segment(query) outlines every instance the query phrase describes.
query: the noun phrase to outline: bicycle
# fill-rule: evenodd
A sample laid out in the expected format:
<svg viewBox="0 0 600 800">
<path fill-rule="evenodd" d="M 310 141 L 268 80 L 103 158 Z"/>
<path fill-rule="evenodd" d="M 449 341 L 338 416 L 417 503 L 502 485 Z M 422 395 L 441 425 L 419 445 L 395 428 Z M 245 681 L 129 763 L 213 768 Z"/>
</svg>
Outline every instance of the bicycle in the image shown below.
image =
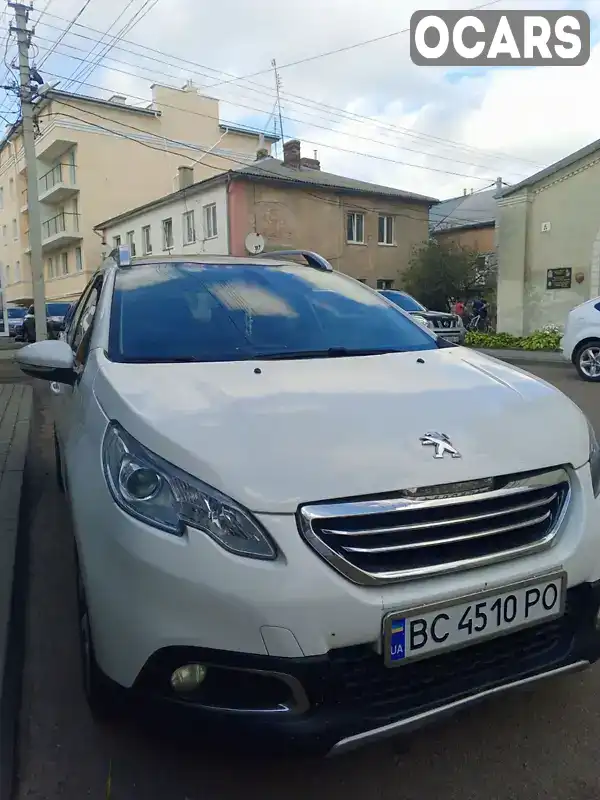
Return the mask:
<svg viewBox="0 0 600 800">
<path fill-rule="evenodd" d="M 471 318 L 466 327 L 467 332 L 473 332 L 488 333 L 491 331 L 491 327 L 489 321 L 487 317 L 483 318 L 483 321 L 480 313 Z"/>
</svg>

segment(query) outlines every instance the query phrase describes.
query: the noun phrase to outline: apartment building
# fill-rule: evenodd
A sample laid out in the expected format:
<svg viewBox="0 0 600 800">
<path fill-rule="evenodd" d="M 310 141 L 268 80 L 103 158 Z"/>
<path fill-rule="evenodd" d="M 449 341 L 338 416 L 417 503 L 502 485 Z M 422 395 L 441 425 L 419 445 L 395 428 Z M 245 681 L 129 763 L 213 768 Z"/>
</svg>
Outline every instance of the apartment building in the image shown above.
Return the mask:
<svg viewBox="0 0 600 800">
<path fill-rule="evenodd" d="M 105 100 L 52 90 L 36 106 L 36 143 L 38 190 L 42 211 L 42 242 L 47 299 L 68 300 L 77 297 L 102 259 L 102 241 L 92 228 L 99 221 L 173 191 L 178 185 L 178 168 L 184 164 L 193 181 L 201 181 L 253 161 L 258 147 L 269 150 L 276 137 L 220 122 L 218 100 L 200 95 L 190 83 L 181 90 L 156 84 L 152 88 L 152 102 L 144 107 L 130 105 L 122 95 Z M 32 302 L 27 185 L 27 176 L 20 123 L 11 126 L 0 144 L 0 272 L 4 302 L 26 304 Z"/>
<path fill-rule="evenodd" d="M 177 191 L 97 224 L 96 231 L 103 236 L 107 252 L 121 244 L 127 244 L 136 255 L 182 254 L 249 255 L 258 240 L 266 252 L 284 249 L 307 249 L 322 253 L 334 267 L 375 288 L 393 288 L 402 286 L 402 275 L 415 248 L 427 239 L 429 208 L 438 200 L 407 191 L 369 183 L 325 172 L 316 158 L 302 158 L 300 141 L 292 140 L 285 143 L 283 161 L 260 153 L 253 164 L 240 167 L 193 184 L 191 173 L 184 168 L 179 170 L 180 187 Z"/>
</svg>

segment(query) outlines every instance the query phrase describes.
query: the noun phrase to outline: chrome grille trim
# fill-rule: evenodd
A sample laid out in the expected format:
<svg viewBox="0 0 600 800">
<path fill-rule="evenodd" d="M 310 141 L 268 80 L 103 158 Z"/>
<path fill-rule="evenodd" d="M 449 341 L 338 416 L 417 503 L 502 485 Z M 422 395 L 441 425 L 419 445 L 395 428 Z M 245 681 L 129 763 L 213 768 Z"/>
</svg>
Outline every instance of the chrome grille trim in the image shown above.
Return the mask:
<svg viewBox="0 0 600 800">
<path fill-rule="evenodd" d="M 544 471 L 434 487 L 404 490 L 393 497 L 347 500 L 305 505 L 299 508 L 297 516 L 299 530 L 309 545 L 336 570 L 355 583 L 362 585 L 380 585 L 430 577 L 480 567 L 537 553 L 555 545 L 572 498 L 568 469 L 561 467 Z M 464 488 L 481 483 L 486 488 L 464 492 Z"/>
</svg>

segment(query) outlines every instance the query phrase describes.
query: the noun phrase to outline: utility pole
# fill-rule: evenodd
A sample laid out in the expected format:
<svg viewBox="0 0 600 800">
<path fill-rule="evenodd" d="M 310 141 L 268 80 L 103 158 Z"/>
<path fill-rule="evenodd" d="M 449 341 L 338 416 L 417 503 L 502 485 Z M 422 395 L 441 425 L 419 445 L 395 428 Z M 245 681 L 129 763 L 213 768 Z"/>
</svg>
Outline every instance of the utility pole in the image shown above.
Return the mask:
<svg viewBox="0 0 600 800">
<path fill-rule="evenodd" d="M 33 95 L 29 51 L 33 31 L 28 31 L 27 26 L 31 7 L 17 2 L 9 2 L 8 4 L 15 12 L 15 25 L 10 27 L 10 31 L 16 34 L 18 47 L 21 109 L 24 151 L 27 173 L 28 210 L 29 224 L 29 244 L 31 251 L 31 264 L 32 284 L 35 318 L 36 341 L 47 340 L 47 329 L 46 306 L 42 248 L 41 210 L 39 200 L 37 166 L 34 133 Z"/>
<path fill-rule="evenodd" d="M 279 76 L 275 59 L 272 59 L 271 63 L 273 67 L 275 76 L 276 94 L 276 100 L 278 111 L 282 151 L 283 152 L 284 137 L 283 128 L 282 116 L 281 101 L 280 93 L 281 87 L 281 80 Z"/>
</svg>

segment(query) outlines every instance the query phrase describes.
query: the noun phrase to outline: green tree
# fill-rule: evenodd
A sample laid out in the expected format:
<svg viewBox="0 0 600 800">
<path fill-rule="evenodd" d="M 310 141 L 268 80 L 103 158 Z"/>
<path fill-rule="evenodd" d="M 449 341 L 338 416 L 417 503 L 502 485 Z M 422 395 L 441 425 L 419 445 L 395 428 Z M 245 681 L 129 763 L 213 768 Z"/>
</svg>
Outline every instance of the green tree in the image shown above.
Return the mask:
<svg viewBox="0 0 600 800">
<path fill-rule="evenodd" d="M 415 250 L 408 267 L 403 276 L 403 288 L 430 309 L 437 310 L 446 310 L 450 298 L 465 300 L 477 294 L 489 294 L 492 267 L 486 266 L 484 258 L 475 250 L 452 243 L 441 242 L 432 238 Z"/>
</svg>

